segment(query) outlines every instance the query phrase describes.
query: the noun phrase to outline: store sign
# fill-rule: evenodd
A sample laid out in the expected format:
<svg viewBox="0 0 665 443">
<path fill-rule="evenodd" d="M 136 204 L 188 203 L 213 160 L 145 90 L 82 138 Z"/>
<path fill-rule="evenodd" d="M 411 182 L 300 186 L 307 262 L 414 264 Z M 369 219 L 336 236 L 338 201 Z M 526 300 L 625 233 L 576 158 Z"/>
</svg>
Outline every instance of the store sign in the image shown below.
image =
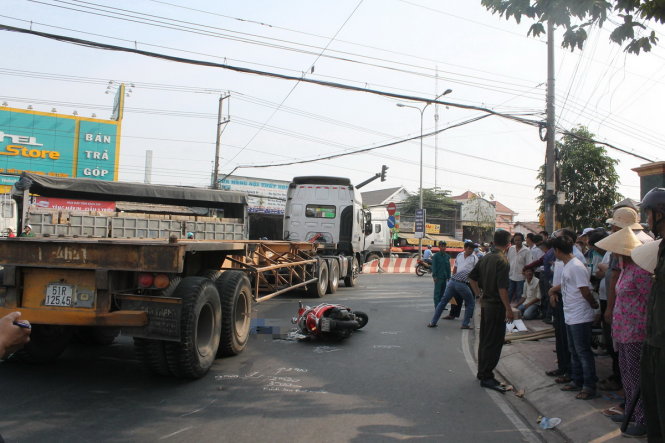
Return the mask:
<svg viewBox="0 0 665 443">
<path fill-rule="evenodd" d="M 0 112 L 0 173 L 18 174 L 26 172 L 58 177 L 84 177 L 110 181 L 117 180 L 118 170 L 119 122 L 17 109 L 3 108 Z"/>
<path fill-rule="evenodd" d="M 440 225 L 438 224 L 431 224 L 427 223 L 425 226 L 426 233 L 429 234 L 439 234 L 440 232 Z"/>
<path fill-rule="evenodd" d="M 35 205 L 40 208 L 89 211 L 89 210 L 104 211 L 115 211 L 116 207 L 115 202 L 101 201 L 90 201 L 55 198 L 36 197 Z"/>
<path fill-rule="evenodd" d="M 239 192 L 243 192 L 247 194 L 248 208 L 248 213 L 257 213 L 283 215 L 285 207 L 289 182 L 285 181 L 271 180 L 237 176 L 229 176 L 219 182 L 221 189 Z"/>
</svg>

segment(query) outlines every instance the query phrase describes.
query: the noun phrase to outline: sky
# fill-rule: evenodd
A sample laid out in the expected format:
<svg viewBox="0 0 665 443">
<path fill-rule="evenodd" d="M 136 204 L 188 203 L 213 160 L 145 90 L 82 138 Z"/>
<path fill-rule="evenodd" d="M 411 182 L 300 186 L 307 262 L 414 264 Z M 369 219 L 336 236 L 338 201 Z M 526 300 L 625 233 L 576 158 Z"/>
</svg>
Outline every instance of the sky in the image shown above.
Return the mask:
<svg viewBox="0 0 665 443">
<path fill-rule="evenodd" d="M 0 63 L 0 100 L 10 107 L 51 112 L 110 117 L 114 91 L 121 82 L 128 85 L 120 148 L 120 180 L 143 182 L 146 150 L 153 150 L 152 183 L 210 186 L 213 167 L 219 98 L 224 95 L 224 123 L 221 137 L 220 176 L 228 174 L 283 180 L 302 175 L 344 176 L 358 184 L 388 166 L 387 181 L 368 184 L 363 191 L 402 186 L 417 193 L 420 180 L 420 144 L 418 140 L 316 162 L 275 166 L 376 147 L 420 135 L 422 103 L 378 95 L 171 61 L 65 43 L 31 35 L 0 31 L 3 53 Z M 545 38 L 527 37 L 528 23 L 517 24 L 490 13 L 477 1 L 427 0 L 248 0 L 241 2 L 157 0 L 110 1 L 50 0 L 4 0 L 1 24 L 191 59 L 429 99 L 451 89 L 442 101 L 480 107 L 532 120 L 544 120 L 547 71 Z M 657 162 L 665 158 L 660 103 L 665 91 L 665 42 L 642 56 L 626 54 L 621 47 L 610 42 L 611 22 L 592 28 L 583 51 L 570 52 L 559 47 L 562 31 L 556 31 L 555 75 L 557 125 L 567 130 L 583 124 L 599 139 Z M 454 125 L 437 136 L 423 138 L 423 187 L 446 189 L 456 196 L 468 190 L 496 199 L 518 213 L 516 220 L 537 221 L 536 171 L 544 161 L 545 147 L 536 127 L 494 116 L 458 126 L 484 112 L 431 104 L 422 111 L 423 134 Z M 608 155 L 616 159 L 622 196 L 639 199 L 639 177 L 631 170 L 646 161 L 608 148 Z M 664 27 L 648 23 L 662 40 Z"/>
</svg>

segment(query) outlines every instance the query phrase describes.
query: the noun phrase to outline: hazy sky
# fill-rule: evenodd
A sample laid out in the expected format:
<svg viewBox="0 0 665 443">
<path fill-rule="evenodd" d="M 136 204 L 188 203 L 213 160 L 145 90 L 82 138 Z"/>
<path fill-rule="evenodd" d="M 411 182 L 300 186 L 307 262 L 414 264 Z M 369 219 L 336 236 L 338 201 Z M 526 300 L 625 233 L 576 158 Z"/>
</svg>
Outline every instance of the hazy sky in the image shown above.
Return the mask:
<svg viewBox="0 0 665 443">
<path fill-rule="evenodd" d="M 432 97 L 452 88 L 446 101 L 483 107 L 536 120 L 544 119 L 546 70 L 545 40 L 526 37 L 528 24 L 519 25 L 491 14 L 476 1 L 393 0 L 167 1 L 148 0 L 87 2 L 74 0 L 4 0 L 0 20 L 2 24 L 189 58 L 421 97 Z M 113 96 L 105 93 L 109 81 L 134 83 L 122 125 L 120 180 L 143 181 L 145 150 L 153 150 L 153 183 L 210 185 L 214 153 L 218 99 L 221 92 L 230 92 L 228 112 L 230 120 L 222 135 L 221 175 L 240 165 L 263 165 L 308 159 L 367 148 L 420 134 L 420 112 L 395 105 L 401 101 L 386 97 L 149 58 L 133 54 L 106 51 L 5 31 L 0 32 L 3 54 L 0 64 L 0 99 L 11 107 L 71 113 L 109 117 Z M 664 157 L 661 98 L 665 89 L 665 43 L 647 55 L 628 55 L 609 41 L 610 23 L 602 29 L 593 28 L 583 52 L 556 51 L 557 124 L 568 129 L 580 124 L 587 126 L 598 138 L 656 161 Z M 536 220 L 536 171 L 544 159 L 545 143 L 540 141 L 537 128 L 494 116 L 440 133 L 436 185 L 457 195 L 467 190 L 489 194 L 518 213 L 518 220 Z M 401 185 L 415 193 L 419 182 L 419 143 L 414 141 L 355 155 L 300 165 L 238 169 L 234 174 L 285 180 L 298 175 L 343 175 L 358 183 L 389 165 L 388 180 L 367 185 L 365 191 Z M 639 199 L 639 179 L 631 169 L 645 162 L 609 149 L 609 155 L 618 160 L 622 195 Z M 423 187 L 435 186 L 435 137 L 424 139 Z M 479 112 L 439 106 L 439 129 L 483 114 Z M 434 130 L 434 104 L 424 112 L 424 133 Z M 663 27 L 654 27 L 663 40 Z"/>
</svg>

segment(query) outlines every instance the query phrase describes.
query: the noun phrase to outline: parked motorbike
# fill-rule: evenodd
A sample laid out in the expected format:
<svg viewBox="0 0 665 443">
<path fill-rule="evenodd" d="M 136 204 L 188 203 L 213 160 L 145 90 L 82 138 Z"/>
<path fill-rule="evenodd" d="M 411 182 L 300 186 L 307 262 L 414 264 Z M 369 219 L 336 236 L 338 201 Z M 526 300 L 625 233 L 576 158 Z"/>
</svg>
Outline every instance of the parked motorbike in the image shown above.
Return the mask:
<svg viewBox="0 0 665 443">
<path fill-rule="evenodd" d="M 421 276 L 425 275 L 427 273 L 431 274 L 432 272 L 432 264 L 422 259 L 418 259 L 417 264 L 415 270 L 416 275 Z"/>
<path fill-rule="evenodd" d="M 305 306 L 300 301 L 297 316 L 292 319 L 292 323 L 297 325 L 298 332 L 306 338 L 330 338 L 343 339 L 349 337 L 353 331 L 363 328 L 368 322 L 368 315 L 360 311 L 354 311 L 343 305 L 323 303 L 313 307 Z"/>
</svg>

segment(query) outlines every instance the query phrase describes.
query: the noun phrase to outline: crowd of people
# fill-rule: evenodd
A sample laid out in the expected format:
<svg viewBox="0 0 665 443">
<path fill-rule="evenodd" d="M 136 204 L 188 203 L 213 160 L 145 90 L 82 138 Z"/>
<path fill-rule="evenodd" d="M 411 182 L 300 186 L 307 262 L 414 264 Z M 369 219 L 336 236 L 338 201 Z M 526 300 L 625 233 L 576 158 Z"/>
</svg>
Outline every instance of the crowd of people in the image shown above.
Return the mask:
<svg viewBox="0 0 665 443">
<path fill-rule="evenodd" d="M 545 372 L 565 391 L 574 393 L 577 400 L 588 400 L 596 397 L 599 390 L 624 390 L 625 401 L 601 412 L 615 422 L 624 424 L 621 434 L 627 437 L 649 437 L 649 441 L 662 441 L 665 434 L 665 258 L 659 238 L 665 236 L 665 188 L 649 191 L 640 206 L 648 218 L 648 225 L 639 224 L 639 209 L 626 200 L 616 205 L 606 227 L 586 228 L 579 232 L 568 229 L 526 235 L 500 230 L 495 233 L 491 249 L 484 257 L 479 256 L 477 246 L 470 242 L 465 243 L 464 252 L 458 253 L 451 273 L 445 242 L 439 245 L 440 251 L 433 255 L 433 265 L 435 314 L 427 327 L 436 327 L 447 305 L 455 299 L 445 320 L 459 317 L 463 302 L 466 307 L 462 327 L 469 330 L 477 297 L 481 306 L 477 377 L 481 386 L 503 392 L 506 388 L 493 376 L 505 339 L 506 323 L 519 316 L 524 320 L 539 319 L 554 326 L 557 367 Z M 612 359 L 612 374 L 604 380 L 598 380 L 592 344 L 595 331 L 603 331 L 601 342 Z"/>
</svg>

